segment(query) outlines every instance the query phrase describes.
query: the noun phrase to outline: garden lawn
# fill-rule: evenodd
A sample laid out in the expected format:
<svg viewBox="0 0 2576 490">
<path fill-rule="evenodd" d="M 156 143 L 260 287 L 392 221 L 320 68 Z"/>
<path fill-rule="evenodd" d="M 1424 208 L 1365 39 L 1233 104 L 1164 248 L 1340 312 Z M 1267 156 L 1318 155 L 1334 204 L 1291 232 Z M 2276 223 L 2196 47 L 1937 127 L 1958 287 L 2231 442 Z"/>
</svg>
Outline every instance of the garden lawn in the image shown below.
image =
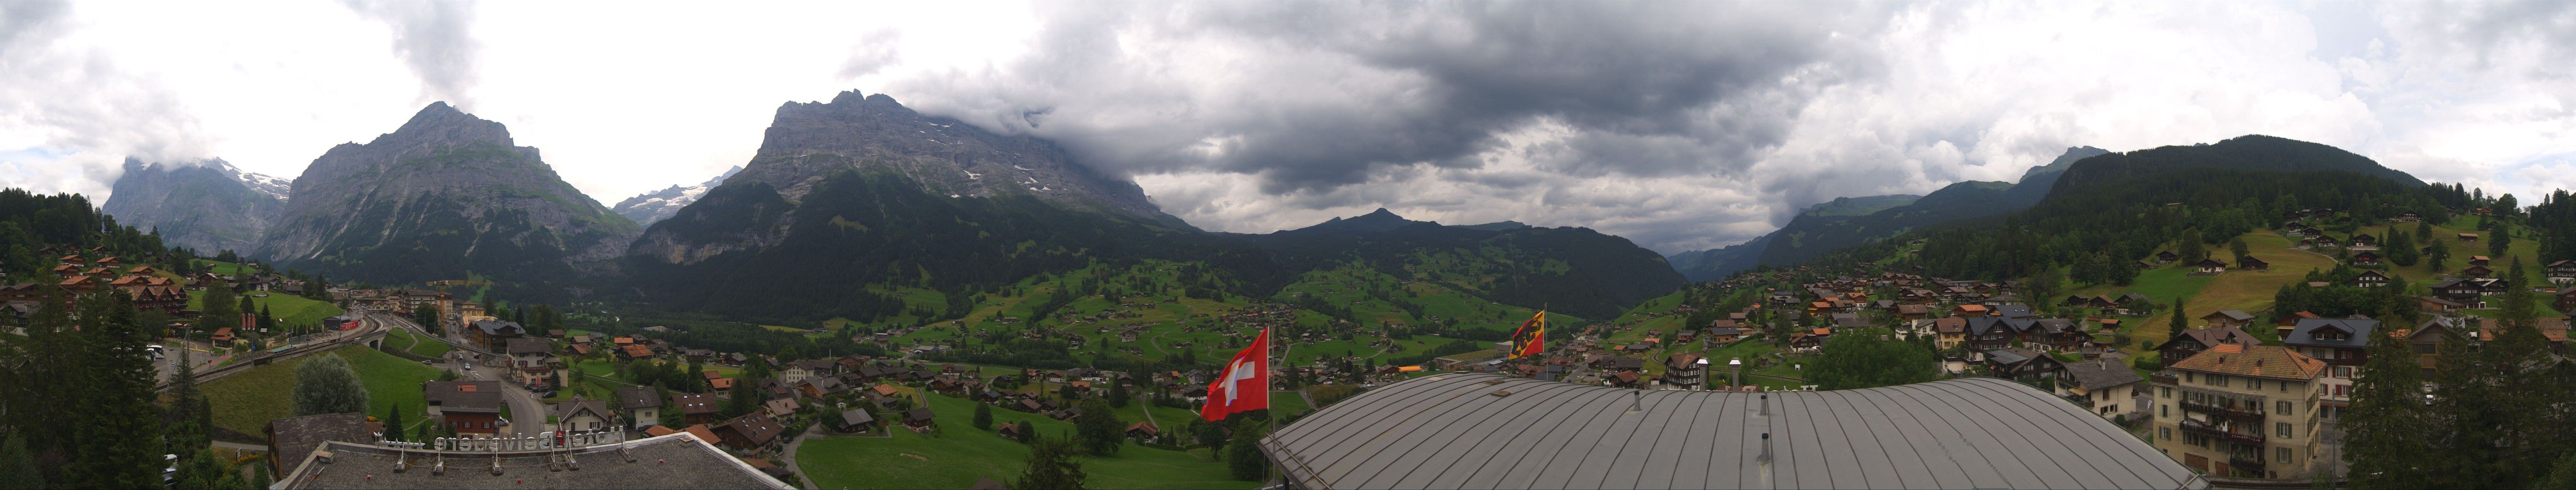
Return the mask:
<svg viewBox="0 0 2576 490">
<path fill-rule="evenodd" d="M 929 406 L 938 414 L 944 434 L 936 438 L 896 427 L 893 439 L 835 437 L 805 442 L 800 448 L 797 466 L 821 488 L 965 488 L 981 477 L 1007 482 L 1021 474 L 1029 451 L 1024 445 L 970 425 L 974 402 L 933 394 Z M 1128 444 L 1117 454 L 1103 458 L 1079 458 L 1090 488 L 1205 488 L 1254 489 L 1256 483 L 1234 480 L 1224 463 L 1206 462 L 1185 452 L 1154 449 Z M 1031 422 L 1039 433 L 1052 436 L 1071 432 L 1072 424 L 1032 414 L 995 410 L 995 422 Z"/>
<path fill-rule="evenodd" d="M 1273 391 L 1270 411 L 1277 417 L 1285 417 L 1314 411 L 1297 391 Z"/>
<path fill-rule="evenodd" d="M 250 296 L 255 307 L 267 307 L 273 316 L 287 325 L 298 326 L 317 325 L 324 319 L 345 314 L 345 310 L 328 302 L 293 296 L 280 292 L 251 292 L 244 295 Z M 202 310 L 203 290 L 191 290 L 188 308 Z M 267 296 L 251 296 L 263 294 Z"/>
<path fill-rule="evenodd" d="M 247 435 L 261 434 L 269 420 L 293 416 L 291 391 L 296 383 L 294 369 L 304 361 L 326 354 L 336 354 L 350 361 L 368 390 L 370 401 L 369 415 L 383 417 L 388 407 L 400 404 L 406 420 L 421 421 L 425 409 L 421 382 L 437 379 L 440 370 L 374 350 L 362 345 L 354 345 L 258 367 L 206 383 L 200 387 L 211 401 L 214 421 L 218 427 Z"/>
</svg>

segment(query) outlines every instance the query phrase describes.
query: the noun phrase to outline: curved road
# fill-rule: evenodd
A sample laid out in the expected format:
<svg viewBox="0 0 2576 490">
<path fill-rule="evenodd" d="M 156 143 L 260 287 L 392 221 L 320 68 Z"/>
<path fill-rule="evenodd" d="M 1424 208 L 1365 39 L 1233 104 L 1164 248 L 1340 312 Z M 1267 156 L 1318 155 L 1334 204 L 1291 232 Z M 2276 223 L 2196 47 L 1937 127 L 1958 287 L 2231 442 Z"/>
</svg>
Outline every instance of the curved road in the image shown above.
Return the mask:
<svg viewBox="0 0 2576 490">
<path fill-rule="evenodd" d="M 443 337 L 432 335 L 402 316 L 368 313 L 365 318 L 395 326 L 425 337 L 446 339 L 457 350 L 450 353 L 438 366 L 459 373 L 462 379 L 497 381 L 504 387 L 503 398 L 511 413 L 510 421 L 513 435 L 524 437 L 535 437 L 546 431 L 547 408 L 539 398 L 519 385 L 515 380 L 507 379 L 509 368 L 486 366 L 475 363 L 472 359 L 507 358 L 472 345 L 455 332 Z M 460 354 L 468 359 L 457 359 Z"/>
</svg>

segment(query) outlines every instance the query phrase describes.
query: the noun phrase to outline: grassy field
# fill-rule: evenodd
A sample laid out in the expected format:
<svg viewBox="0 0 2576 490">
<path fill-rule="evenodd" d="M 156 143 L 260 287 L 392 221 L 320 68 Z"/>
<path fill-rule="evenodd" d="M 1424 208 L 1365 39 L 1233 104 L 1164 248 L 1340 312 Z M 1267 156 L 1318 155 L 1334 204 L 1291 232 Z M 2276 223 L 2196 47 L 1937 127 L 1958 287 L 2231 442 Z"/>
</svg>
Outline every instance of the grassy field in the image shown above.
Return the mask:
<svg viewBox="0 0 2576 490">
<path fill-rule="evenodd" d="M 416 335 L 407 330 L 396 328 L 389 332 L 388 346 L 400 347 L 412 354 L 427 357 L 440 357 L 455 349 L 452 345 L 442 340 L 436 338 Z"/>
<path fill-rule="evenodd" d="M 345 310 L 332 303 L 293 296 L 280 292 L 253 292 L 245 294 L 251 297 L 254 307 L 266 307 L 274 317 L 288 325 L 302 326 L 318 324 L 324 319 L 345 314 Z M 191 290 L 188 308 L 203 310 L 203 290 Z"/>
<path fill-rule="evenodd" d="M 323 354 L 316 354 L 252 368 L 202 385 L 212 405 L 215 424 L 219 427 L 248 435 L 260 434 L 270 419 L 293 416 L 291 394 L 295 381 L 294 369 L 303 362 Z M 356 369 L 369 392 L 370 404 L 369 415 L 382 417 L 388 408 L 398 404 L 409 421 L 418 422 L 425 408 L 420 383 L 438 378 L 439 370 L 368 348 L 362 345 L 352 345 L 327 352 L 347 359 Z"/>
<path fill-rule="evenodd" d="M 1023 471 L 1028 451 L 1024 445 L 970 426 L 974 402 L 933 394 L 929 405 L 939 416 L 944 434 L 935 438 L 896 428 L 892 439 L 836 437 L 808 442 L 799 449 L 799 466 L 821 488 L 965 488 L 981 477 L 1007 482 Z M 1224 464 L 1205 461 L 1183 452 L 1147 448 L 1130 444 L 1111 458 L 1080 458 L 1089 488 L 1253 488 L 1256 483 L 1232 480 Z M 1030 422 L 1040 433 L 1054 438 L 1071 432 L 1072 424 L 1031 414 L 996 409 L 995 422 Z"/>
</svg>

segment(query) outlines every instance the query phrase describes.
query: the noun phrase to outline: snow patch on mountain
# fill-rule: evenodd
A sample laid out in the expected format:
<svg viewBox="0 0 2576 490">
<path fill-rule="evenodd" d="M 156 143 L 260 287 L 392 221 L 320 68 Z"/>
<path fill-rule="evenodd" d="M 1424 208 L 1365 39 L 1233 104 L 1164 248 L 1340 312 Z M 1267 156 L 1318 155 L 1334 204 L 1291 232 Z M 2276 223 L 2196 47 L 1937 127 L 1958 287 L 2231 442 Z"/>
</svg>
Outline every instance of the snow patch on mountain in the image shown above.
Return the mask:
<svg viewBox="0 0 2576 490">
<path fill-rule="evenodd" d="M 612 206 L 612 210 L 642 226 L 649 226 L 655 222 L 672 217 L 682 208 L 695 202 L 707 192 L 742 170 L 742 166 L 735 166 L 717 177 L 699 185 L 686 187 L 675 185 L 668 188 L 630 198 Z"/>
</svg>

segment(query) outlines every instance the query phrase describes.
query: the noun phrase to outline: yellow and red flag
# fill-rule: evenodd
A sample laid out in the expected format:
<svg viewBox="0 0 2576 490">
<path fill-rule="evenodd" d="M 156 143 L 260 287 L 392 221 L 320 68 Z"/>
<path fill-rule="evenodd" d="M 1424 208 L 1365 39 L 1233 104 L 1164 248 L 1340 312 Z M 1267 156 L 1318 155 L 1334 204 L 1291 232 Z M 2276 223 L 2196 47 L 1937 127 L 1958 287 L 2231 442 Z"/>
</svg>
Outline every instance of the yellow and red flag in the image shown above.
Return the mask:
<svg viewBox="0 0 2576 490">
<path fill-rule="evenodd" d="M 1231 414 L 1269 408 L 1270 396 L 1268 385 L 1269 363 L 1267 352 L 1269 330 L 1265 327 L 1247 347 L 1234 356 L 1208 389 L 1207 398 L 1201 409 L 1202 418 L 1209 421 L 1221 421 Z"/>
<path fill-rule="evenodd" d="M 1526 321 L 1512 336 L 1515 346 L 1510 358 L 1517 358 L 1541 354 L 1545 351 L 1544 341 L 1546 324 L 1546 312 L 1542 310 Z"/>
</svg>

